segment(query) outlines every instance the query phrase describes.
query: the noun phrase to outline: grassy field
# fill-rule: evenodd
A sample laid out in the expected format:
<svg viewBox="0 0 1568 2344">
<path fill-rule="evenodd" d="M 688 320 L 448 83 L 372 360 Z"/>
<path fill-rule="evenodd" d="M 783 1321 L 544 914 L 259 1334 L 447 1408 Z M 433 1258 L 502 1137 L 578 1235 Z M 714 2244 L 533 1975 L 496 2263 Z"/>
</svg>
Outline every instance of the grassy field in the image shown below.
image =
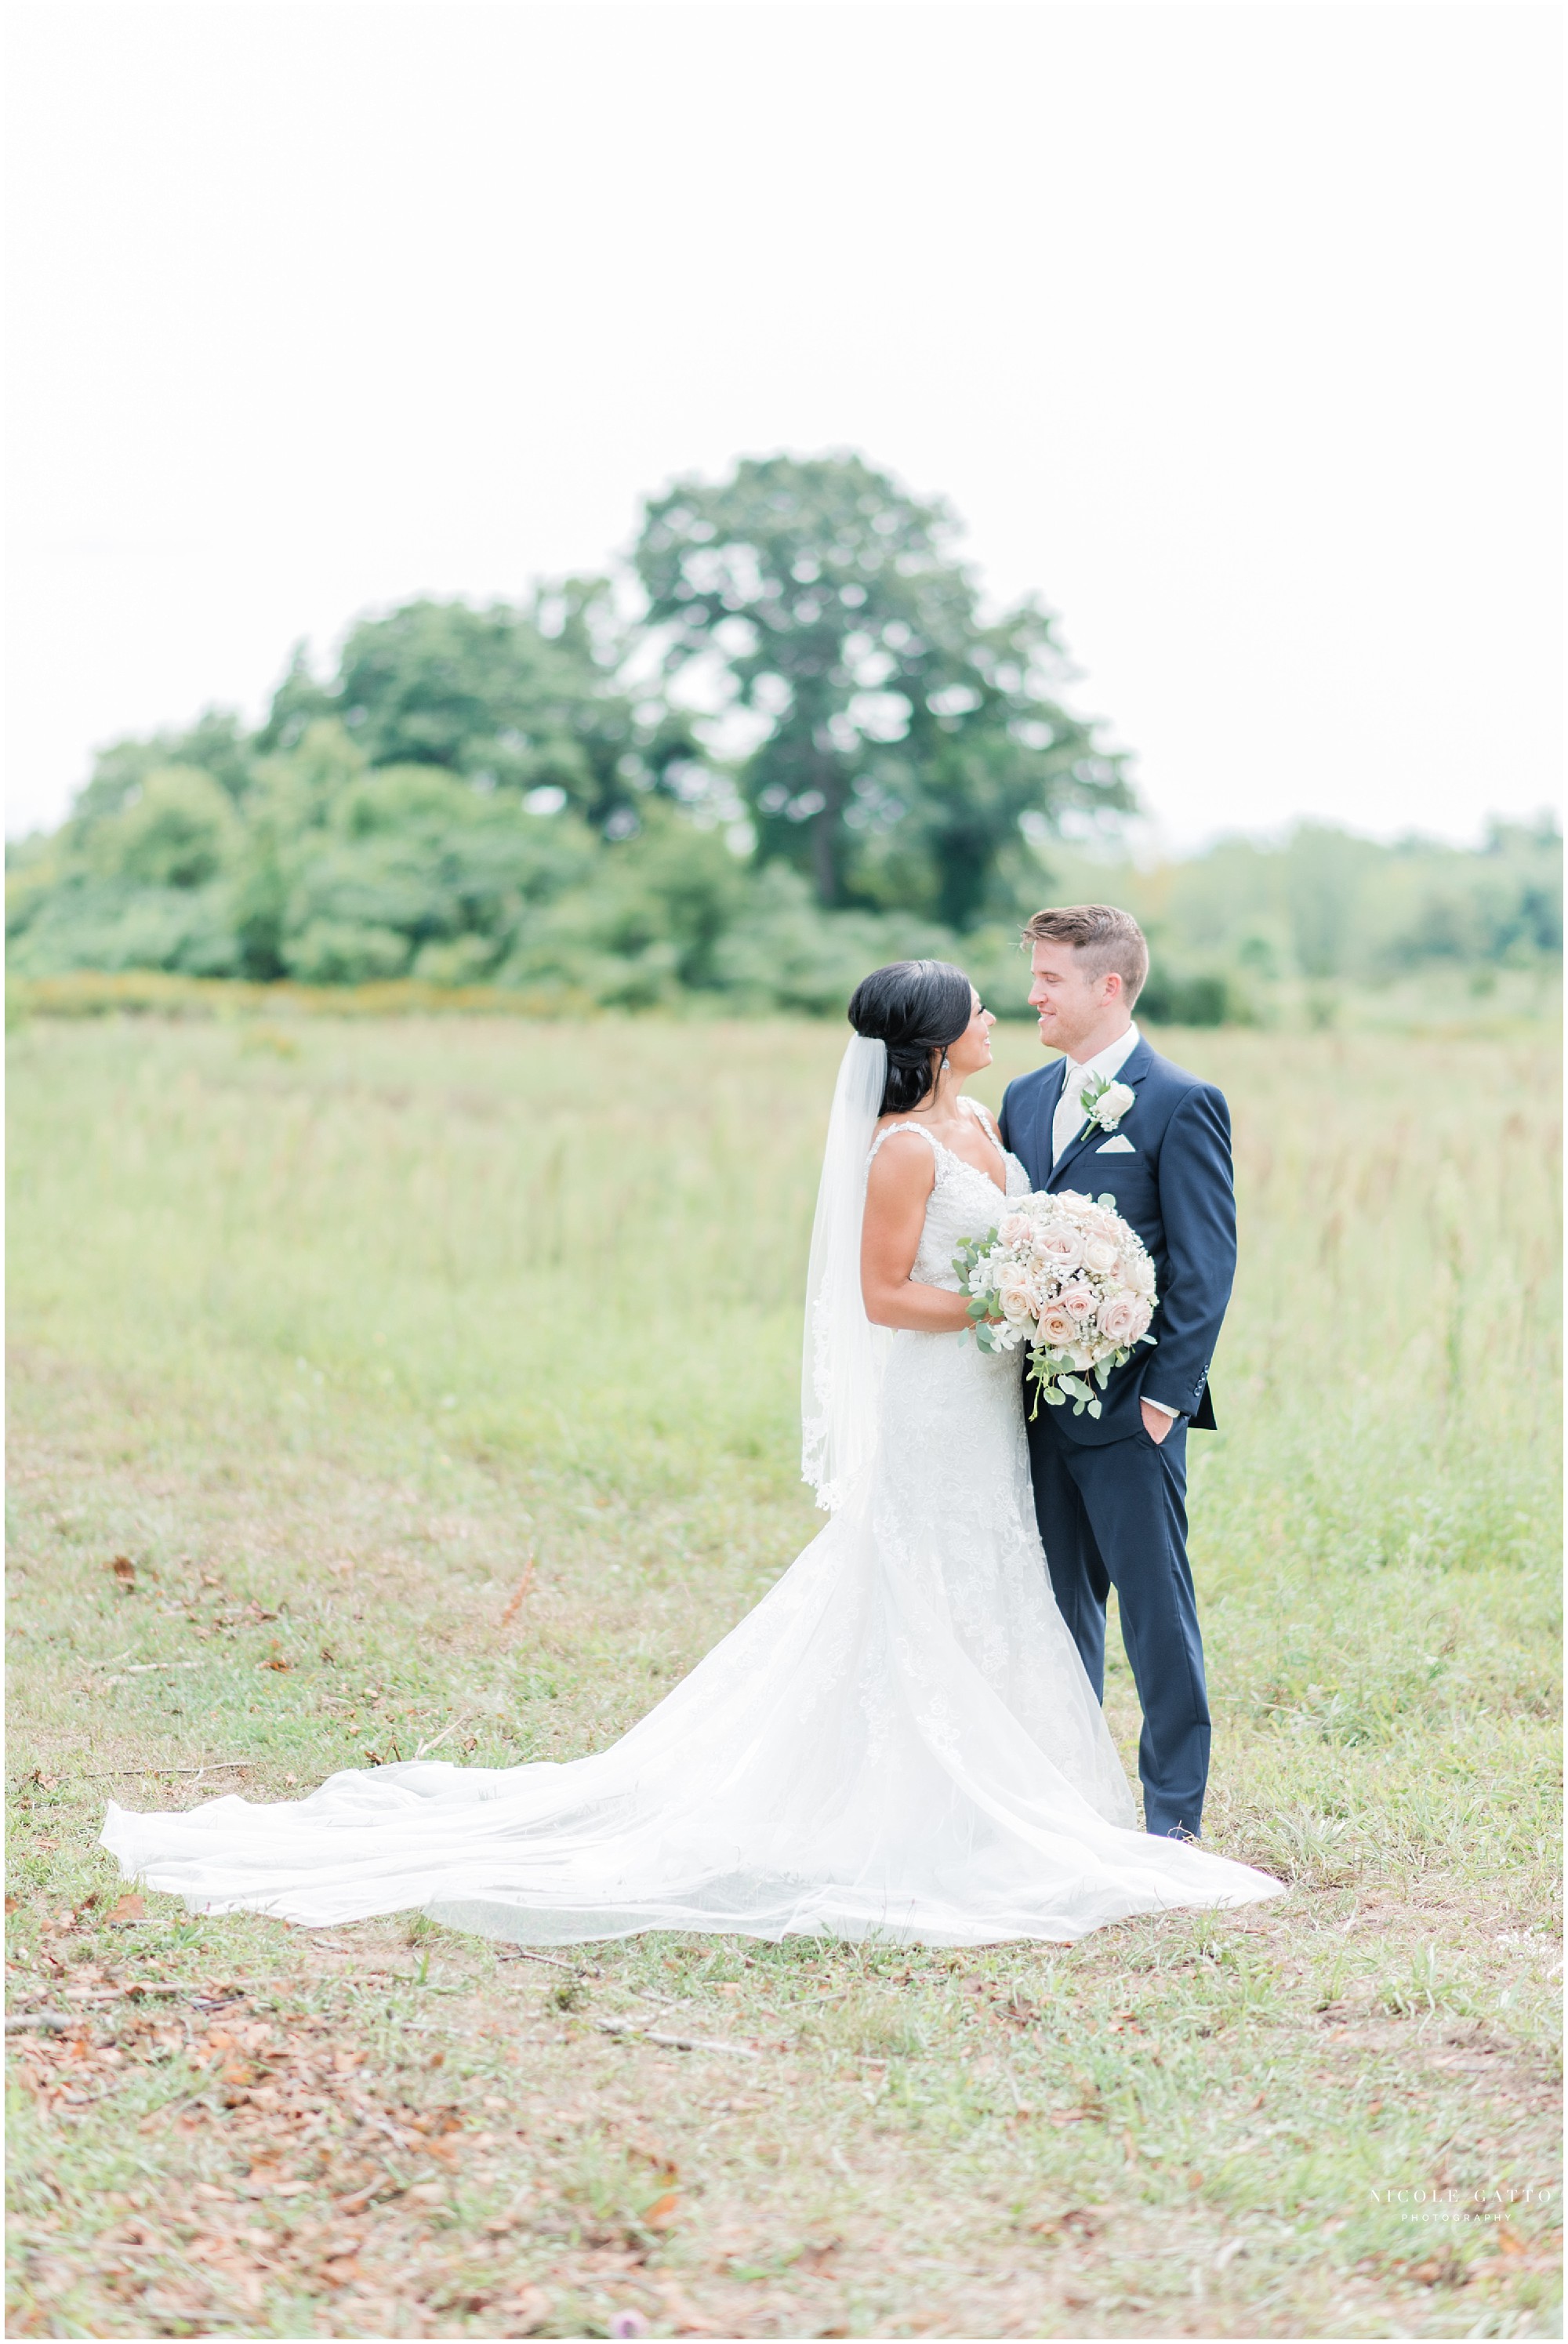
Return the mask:
<svg viewBox="0 0 1568 2344">
<path fill-rule="evenodd" d="M 431 1742 L 487 1764 L 588 1751 L 633 1721 L 784 1568 L 818 1521 L 796 1478 L 797 1321 L 815 1165 L 841 1036 L 817 1026 L 242 1018 L 25 1021 L 12 1037 L 11 2009 L 35 2024 L 12 2036 L 12 2333 L 68 2336 L 1528 2336 L 1553 2334 L 1559 2202 L 1555 2087 L 1556 1036 L 1525 1026 L 1481 1038 L 1189 1034 L 1158 1038 L 1228 1089 L 1237 1120 L 1244 1270 L 1213 1378 L 1222 1431 L 1193 1440 L 1195 1556 L 1217 1713 L 1213 1844 L 1287 1875 L 1290 1894 L 1249 1914 L 1128 1923 L 1082 1944 L 957 1954 L 656 1937 L 544 1962 L 403 1918 L 313 1934 L 127 1895 L 95 1844 L 104 1806 L 285 1793 Z M 1030 1029 L 1010 1027 L 985 1096 L 1037 1056 Z M 1129 1758 L 1138 1722 L 1124 1666 L 1107 1701 Z"/>
</svg>

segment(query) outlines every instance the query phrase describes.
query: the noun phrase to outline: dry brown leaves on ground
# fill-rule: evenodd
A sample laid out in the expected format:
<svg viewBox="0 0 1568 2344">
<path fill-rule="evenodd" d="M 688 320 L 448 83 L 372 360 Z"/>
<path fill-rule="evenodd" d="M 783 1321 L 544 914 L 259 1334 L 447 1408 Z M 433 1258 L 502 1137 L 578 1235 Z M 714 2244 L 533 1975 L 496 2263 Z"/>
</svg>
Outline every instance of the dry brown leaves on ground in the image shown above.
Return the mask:
<svg viewBox="0 0 1568 2344">
<path fill-rule="evenodd" d="M 218 1985 L 174 2008 L 81 1975 L 73 1993 L 116 2004 L 112 2036 L 86 2011 L 69 2028 L 15 2039 L 15 2079 L 46 2115 L 68 2117 L 125 2088 L 131 2070 L 172 2072 L 185 2086 L 131 2121 L 170 2159 L 204 2165 L 212 2177 L 169 2193 L 170 2214 L 112 2221 L 96 2240 L 96 2270 L 110 2297 L 166 2329 L 258 2310 L 265 2288 L 293 2281 L 302 2294 L 339 2302 L 350 2329 L 373 2333 L 384 2299 L 428 2313 L 491 2311 L 511 2332 L 527 2335 L 544 2321 L 550 2299 L 505 2264 L 520 2208 L 485 2221 L 479 2239 L 461 2242 L 464 2268 L 479 2258 L 499 2266 L 481 2287 L 458 2276 L 439 2218 L 467 2161 L 497 2143 L 440 2095 L 420 2105 L 365 2086 L 366 2050 L 342 2046 L 328 2019 L 306 2014 L 257 2012 L 243 1994 Z M 650 2175 L 648 2235 L 604 2236 L 629 2270 L 643 2258 L 674 2203 L 664 2169 Z M 43 2307 L 50 2278 L 46 2251 L 31 2274 L 35 2308 L 12 2332 L 56 2333 Z M 305 2198 L 331 2208 L 328 2218 L 296 2212 L 289 2202 Z"/>
</svg>

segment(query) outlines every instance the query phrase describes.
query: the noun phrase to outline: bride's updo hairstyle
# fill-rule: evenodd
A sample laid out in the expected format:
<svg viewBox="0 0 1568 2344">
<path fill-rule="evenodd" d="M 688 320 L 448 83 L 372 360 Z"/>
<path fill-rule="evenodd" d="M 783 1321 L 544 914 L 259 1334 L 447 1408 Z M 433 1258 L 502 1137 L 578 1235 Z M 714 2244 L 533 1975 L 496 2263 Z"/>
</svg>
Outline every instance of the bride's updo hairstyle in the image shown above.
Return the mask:
<svg viewBox="0 0 1568 2344">
<path fill-rule="evenodd" d="M 874 971 L 857 987 L 849 1003 L 848 1019 L 859 1036 L 885 1042 L 887 1056 L 885 1081 L 879 1114 L 906 1113 L 919 1106 L 934 1088 L 937 1055 L 964 1034 L 973 1015 L 973 988 L 967 976 L 950 964 L 926 959 L 895 963 Z"/>
</svg>

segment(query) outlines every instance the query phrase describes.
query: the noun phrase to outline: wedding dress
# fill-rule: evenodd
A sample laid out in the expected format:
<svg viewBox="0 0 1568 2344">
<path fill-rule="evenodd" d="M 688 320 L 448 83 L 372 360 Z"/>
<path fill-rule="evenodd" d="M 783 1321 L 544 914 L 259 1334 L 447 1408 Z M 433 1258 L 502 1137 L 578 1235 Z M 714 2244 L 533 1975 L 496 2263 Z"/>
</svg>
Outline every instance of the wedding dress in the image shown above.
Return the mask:
<svg viewBox="0 0 1568 2344">
<path fill-rule="evenodd" d="M 450 1925 L 515 1943 L 563 1944 L 661 1929 L 781 1937 L 793 1933 L 966 1946 L 1024 1937 L 1070 1942 L 1115 1919 L 1176 1907 L 1236 1905 L 1280 1893 L 1274 1879 L 1193 1845 L 1142 1833 L 1120 1762 L 1052 1592 L 1035 1521 L 1017 1357 L 982 1354 L 969 1335 L 871 1330 L 858 1298 L 858 1234 L 880 1061 L 856 1060 L 859 1107 L 835 1121 L 823 1196 L 838 1181 L 825 1280 L 814 1241 L 807 1371 L 807 1465 L 833 1517 L 767 1595 L 657 1707 L 608 1750 L 578 1760 L 495 1770 L 425 1761 L 339 1773 L 302 1801 L 258 1805 L 228 1795 L 182 1814 L 136 1814 L 111 1804 L 102 1838 L 126 1873 L 206 1911 L 250 1909 L 315 1925 L 416 1908 Z M 998 1184 L 914 1124 L 934 1154 L 935 1177 L 913 1278 L 955 1290 L 957 1244 L 995 1227 L 1004 1198 Z M 1023 1166 L 1006 1157 L 1007 1195 L 1027 1192 Z"/>
</svg>

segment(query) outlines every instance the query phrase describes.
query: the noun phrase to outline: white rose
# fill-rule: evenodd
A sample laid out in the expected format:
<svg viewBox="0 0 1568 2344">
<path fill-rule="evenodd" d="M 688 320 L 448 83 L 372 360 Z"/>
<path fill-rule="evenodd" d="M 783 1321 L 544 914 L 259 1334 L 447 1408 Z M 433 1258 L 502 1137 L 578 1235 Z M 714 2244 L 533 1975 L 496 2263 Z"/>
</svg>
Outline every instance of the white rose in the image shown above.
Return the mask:
<svg viewBox="0 0 1568 2344">
<path fill-rule="evenodd" d="M 1011 1320 L 1020 1320 L 1035 1316 L 1036 1305 L 1031 1282 L 1026 1270 L 1019 1265 L 1009 1263 L 1003 1267 L 997 1278 L 996 1290 L 1005 1316 Z"/>
<path fill-rule="evenodd" d="M 1141 1297 L 1152 1297 L 1156 1285 L 1156 1273 L 1152 1258 L 1140 1248 L 1136 1251 L 1127 1250 L 1121 1258 L 1120 1275 L 1128 1287 Z"/>
<path fill-rule="evenodd" d="M 1093 1118 L 1102 1129 L 1112 1130 L 1136 1101 L 1136 1091 L 1126 1083 L 1113 1082 L 1099 1095 L 1093 1110 Z"/>
<path fill-rule="evenodd" d="M 1090 1236 L 1084 1248 L 1083 1267 L 1096 1277 L 1108 1277 L 1117 1270 L 1119 1258 L 1117 1243 L 1108 1235 Z"/>
</svg>

